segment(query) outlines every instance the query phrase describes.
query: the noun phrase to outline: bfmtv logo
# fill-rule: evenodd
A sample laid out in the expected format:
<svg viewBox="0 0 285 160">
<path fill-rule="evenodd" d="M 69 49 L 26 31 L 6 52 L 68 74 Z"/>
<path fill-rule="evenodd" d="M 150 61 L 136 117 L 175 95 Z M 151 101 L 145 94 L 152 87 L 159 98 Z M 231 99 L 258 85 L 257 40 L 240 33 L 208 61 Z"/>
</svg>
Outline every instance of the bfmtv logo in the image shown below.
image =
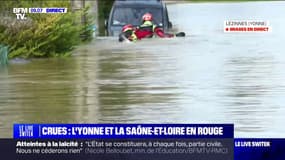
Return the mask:
<svg viewBox="0 0 285 160">
<path fill-rule="evenodd" d="M 33 125 L 19 125 L 19 137 L 33 137 Z"/>
<path fill-rule="evenodd" d="M 21 20 L 23 20 L 27 19 L 27 18 L 25 14 L 28 13 L 28 8 L 13 8 L 13 13 L 17 14 L 16 15 L 16 19 Z"/>
</svg>

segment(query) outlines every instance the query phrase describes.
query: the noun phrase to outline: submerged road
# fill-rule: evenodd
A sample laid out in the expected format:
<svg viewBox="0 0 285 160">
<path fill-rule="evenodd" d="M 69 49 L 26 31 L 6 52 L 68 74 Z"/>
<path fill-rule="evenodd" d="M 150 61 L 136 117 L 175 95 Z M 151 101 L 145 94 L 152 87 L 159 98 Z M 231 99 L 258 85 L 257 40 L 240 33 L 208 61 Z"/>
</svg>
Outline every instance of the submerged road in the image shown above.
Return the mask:
<svg viewBox="0 0 285 160">
<path fill-rule="evenodd" d="M 183 31 L 190 35 L 184 38 L 168 39 L 152 39 L 130 44 L 122 44 L 117 42 L 117 38 L 99 38 L 90 44 L 79 47 L 72 58 L 58 59 L 45 59 L 26 61 L 12 61 L 8 67 L 0 71 L 0 137 L 12 137 L 12 123 L 173 123 L 235 123 L 235 137 L 284 137 L 285 130 L 283 126 L 285 111 L 285 57 L 284 53 L 285 29 L 285 22 L 283 18 L 285 2 L 245 2 L 243 3 L 203 3 L 173 4 L 169 5 L 169 15 L 175 28 L 179 31 Z M 262 20 L 269 21 L 273 31 L 269 33 L 223 33 L 223 24 L 224 20 Z"/>
</svg>

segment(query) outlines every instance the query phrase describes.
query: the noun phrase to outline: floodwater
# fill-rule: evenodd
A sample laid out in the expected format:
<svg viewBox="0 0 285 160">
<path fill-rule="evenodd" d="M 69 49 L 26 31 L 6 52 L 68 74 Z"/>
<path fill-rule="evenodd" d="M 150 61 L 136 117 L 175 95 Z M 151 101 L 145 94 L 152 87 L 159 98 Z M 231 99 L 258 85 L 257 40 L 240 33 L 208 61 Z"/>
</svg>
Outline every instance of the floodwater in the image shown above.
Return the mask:
<svg viewBox="0 0 285 160">
<path fill-rule="evenodd" d="M 284 43 L 285 39 L 284 2 L 244 2 L 242 3 L 202 3 L 172 4 L 168 6 L 170 19 L 177 30 L 186 32 L 189 36 L 184 38 L 166 39 L 151 39 L 133 43 L 118 43 L 116 38 L 107 38 L 101 37 L 90 44 L 78 47 L 72 58 L 30 60 L 32 61 L 15 60 L 11 61 L 8 67 L 1 69 L 0 84 L 0 137 L 12 137 L 12 123 L 235 123 L 235 137 L 285 137 L 284 123 L 285 119 L 285 48 Z M 269 21 L 273 32 L 265 33 L 223 33 L 223 24 L 225 20 L 260 20 Z"/>
</svg>

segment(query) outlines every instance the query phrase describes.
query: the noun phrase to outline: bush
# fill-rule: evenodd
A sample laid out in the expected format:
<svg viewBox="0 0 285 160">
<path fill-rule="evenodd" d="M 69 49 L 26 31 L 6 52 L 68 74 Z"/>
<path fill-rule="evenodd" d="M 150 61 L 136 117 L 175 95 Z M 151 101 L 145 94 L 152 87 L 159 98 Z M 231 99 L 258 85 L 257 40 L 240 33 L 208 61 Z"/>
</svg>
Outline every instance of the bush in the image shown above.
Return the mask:
<svg viewBox="0 0 285 160">
<path fill-rule="evenodd" d="M 80 11 L 74 13 L 70 11 L 69 1 L 40 1 L 42 6 L 47 7 L 64 7 L 68 8 L 68 12 L 65 14 L 29 14 L 26 16 L 30 19 L 22 21 L 16 20 L 10 16 L 6 16 L 0 20 L 0 42 L 5 45 L 9 46 L 9 58 L 20 57 L 26 58 L 35 57 L 46 57 L 65 56 L 70 55 L 70 51 L 83 40 L 90 40 L 92 36 L 89 32 L 87 26 L 92 25 L 90 20 L 84 25 L 79 24 L 77 19 L 81 19 L 81 15 L 87 14 L 87 9 Z M 28 1 L 17 1 L 19 7 L 33 7 L 34 2 Z M 84 39 L 81 39 L 80 36 L 83 32 L 86 35 Z M 16 6 L 10 7 L 12 8 Z"/>
</svg>

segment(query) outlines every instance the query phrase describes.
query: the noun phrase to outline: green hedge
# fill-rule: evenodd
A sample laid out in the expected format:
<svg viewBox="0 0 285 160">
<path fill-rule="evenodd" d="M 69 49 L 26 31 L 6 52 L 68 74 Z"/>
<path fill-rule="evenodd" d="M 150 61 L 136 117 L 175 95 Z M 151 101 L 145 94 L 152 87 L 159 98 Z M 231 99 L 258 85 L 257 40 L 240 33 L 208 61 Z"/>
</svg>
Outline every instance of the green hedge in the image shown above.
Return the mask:
<svg viewBox="0 0 285 160">
<path fill-rule="evenodd" d="M 46 57 L 65 56 L 70 55 L 70 51 L 75 48 L 74 47 L 82 42 L 82 40 L 90 40 L 92 36 L 92 31 L 89 29 L 93 22 L 88 19 L 84 25 L 81 24 L 81 17 L 87 14 L 88 9 L 83 9 L 85 10 L 75 12 L 71 12 L 70 5 L 70 1 L 39 1 L 41 6 L 48 7 L 65 7 L 69 9 L 66 14 L 27 14 L 28 20 L 16 20 L 15 15 L 11 15 L 1 18 L 0 23 L 0 42 L 5 45 L 9 47 L 9 58 L 20 57 L 26 58 L 35 57 Z M 35 1 L 17 1 L 17 7 L 32 7 L 35 5 Z M 82 38 L 81 34 L 85 34 L 84 38 Z M 16 5 L 10 2 L 8 3 Z M 14 6 L 9 8 L 14 8 Z M 91 17 L 87 17 L 87 19 Z"/>
</svg>

